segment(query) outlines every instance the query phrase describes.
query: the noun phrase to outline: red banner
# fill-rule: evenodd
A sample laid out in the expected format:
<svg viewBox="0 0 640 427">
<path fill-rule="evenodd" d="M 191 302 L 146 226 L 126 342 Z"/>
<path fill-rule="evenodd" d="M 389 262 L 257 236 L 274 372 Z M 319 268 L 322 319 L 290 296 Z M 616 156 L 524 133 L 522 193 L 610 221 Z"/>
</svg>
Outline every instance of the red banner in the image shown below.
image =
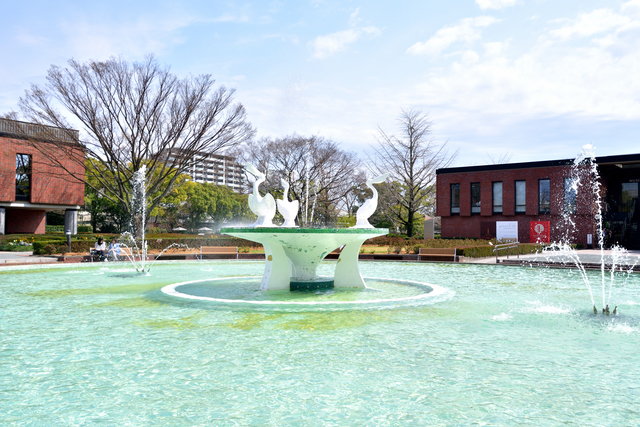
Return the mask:
<svg viewBox="0 0 640 427">
<path fill-rule="evenodd" d="M 550 221 L 530 221 L 530 243 L 550 243 Z"/>
</svg>

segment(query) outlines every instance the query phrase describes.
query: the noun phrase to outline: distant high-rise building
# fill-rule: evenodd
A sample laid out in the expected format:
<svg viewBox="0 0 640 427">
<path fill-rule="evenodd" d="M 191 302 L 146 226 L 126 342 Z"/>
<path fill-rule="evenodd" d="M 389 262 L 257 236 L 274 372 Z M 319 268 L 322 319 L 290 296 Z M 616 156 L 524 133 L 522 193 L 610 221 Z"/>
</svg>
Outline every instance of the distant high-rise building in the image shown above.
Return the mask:
<svg viewBox="0 0 640 427">
<path fill-rule="evenodd" d="M 236 192 L 243 192 L 246 187 L 246 182 L 244 174 L 244 167 L 235 161 L 234 157 L 224 155 L 216 154 L 201 153 L 192 157 L 189 167 L 185 170 L 185 174 L 189 175 L 192 181 L 200 183 L 212 183 L 218 185 L 224 185 L 229 187 Z M 181 155 L 180 151 L 174 150 L 169 153 L 169 159 L 176 155 Z"/>
</svg>

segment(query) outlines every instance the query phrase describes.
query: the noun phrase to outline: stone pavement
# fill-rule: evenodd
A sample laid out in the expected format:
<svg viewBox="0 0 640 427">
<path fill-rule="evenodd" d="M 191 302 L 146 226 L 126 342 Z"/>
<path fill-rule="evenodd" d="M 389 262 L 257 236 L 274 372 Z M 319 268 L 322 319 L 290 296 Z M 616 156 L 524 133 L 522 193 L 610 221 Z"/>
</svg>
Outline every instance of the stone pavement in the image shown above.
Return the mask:
<svg viewBox="0 0 640 427">
<path fill-rule="evenodd" d="M 528 254 L 520 255 L 519 258 L 515 255 L 509 255 L 508 259 L 505 254 L 499 257 L 500 262 L 507 261 L 519 261 L 549 263 L 561 263 L 571 261 L 567 255 L 563 255 L 559 253 L 548 252 L 543 255 L 539 254 Z M 601 260 L 601 254 L 599 249 L 584 249 L 575 252 L 582 264 L 600 264 Z M 629 250 L 623 258 L 617 261 L 618 264 L 640 266 L 640 251 L 636 250 Z M 482 264 L 496 264 L 496 256 L 485 258 L 465 258 L 463 262 L 467 263 Z M 613 251 L 605 249 L 604 254 L 605 263 L 610 264 L 613 256 Z"/>
<path fill-rule="evenodd" d="M 53 257 L 45 256 L 34 256 L 32 252 L 18 252 L 0 251 L 0 266 L 4 265 L 27 264 L 31 264 L 54 263 L 58 261 L 58 257 L 52 256 Z"/>
</svg>

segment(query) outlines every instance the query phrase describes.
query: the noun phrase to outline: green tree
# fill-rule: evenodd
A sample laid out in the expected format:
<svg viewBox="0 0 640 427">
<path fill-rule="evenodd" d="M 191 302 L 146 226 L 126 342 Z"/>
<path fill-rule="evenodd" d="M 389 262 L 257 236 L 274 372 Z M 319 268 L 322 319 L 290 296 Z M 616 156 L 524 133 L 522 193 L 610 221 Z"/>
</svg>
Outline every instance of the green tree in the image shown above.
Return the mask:
<svg viewBox="0 0 640 427">
<path fill-rule="evenodd" d="M 243 221 L 249 219 L 252 215 L 248 207 L 247 196 L 235 193 L 229 187 L 206 183 L 201 183 L 189 182 L 184 185 L 186 191 L 187 199 L 183 206 L 182 212 L 185 217 L 186 215 L 185 224 L 189 230 L 196 231 L 205 221 L 212 222 L 217 227 L 226 222 Z"/>
</svg>

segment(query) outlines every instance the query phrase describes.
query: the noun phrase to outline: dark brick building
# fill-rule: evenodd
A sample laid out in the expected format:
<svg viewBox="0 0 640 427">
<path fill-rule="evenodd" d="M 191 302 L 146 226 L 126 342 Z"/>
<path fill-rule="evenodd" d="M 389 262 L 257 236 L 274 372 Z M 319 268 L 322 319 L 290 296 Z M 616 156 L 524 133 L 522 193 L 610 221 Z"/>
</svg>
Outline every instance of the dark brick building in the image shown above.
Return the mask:
<svg viewBox="0 0 640 427">
<path fill-rule="evenodd" d="M 441 237 L 495 237 L 497 221 L 517 221 L 518 237 L 519 242 L 530 242 L 533 223 L 549 221 L 551 241 L 557 241 L 567 234 L 574 243 L 588 244 L 588 235 L 597 240 L 595 233 L 595 215 L 597 211 L 594 194 L 589 187 L 592 182 L 586 167 L 578 168 L 578 174 L 582 175 L 582 186 L 575 191 L 571 185 L 576 173 L 572 160 L 546 161 L 437 169 L 437 215 L 441 217 Z M 600 188 L 605 224 L 612 243 L 618 242 L 629 248 L 640 248 L 640 216 L 636 207 L 640 177 L 640 154 L 600 157 L 596 159 L 600 176 Z M 568 213 L 573 224 L 567 223 L 564 213 Z"/>
<path fill-rule="evenodd" d="M 75 235 L 77 226 L 77 212 L 84 203 L 84 184 L 70 174 L 84 178 L 84 169 L 78 162 L 74 162 L 69 156 L 83 157 L 84 153 L 78 141 L 78 132 L 20 122 L 0 118 L 0 234 L 27 233 L 41 234 L 45 232 L 46 211 L 65 209 L 65 217 Z M 56 139 L 56 144 L 52 143 L 50 139 Z"/>
</svg>

